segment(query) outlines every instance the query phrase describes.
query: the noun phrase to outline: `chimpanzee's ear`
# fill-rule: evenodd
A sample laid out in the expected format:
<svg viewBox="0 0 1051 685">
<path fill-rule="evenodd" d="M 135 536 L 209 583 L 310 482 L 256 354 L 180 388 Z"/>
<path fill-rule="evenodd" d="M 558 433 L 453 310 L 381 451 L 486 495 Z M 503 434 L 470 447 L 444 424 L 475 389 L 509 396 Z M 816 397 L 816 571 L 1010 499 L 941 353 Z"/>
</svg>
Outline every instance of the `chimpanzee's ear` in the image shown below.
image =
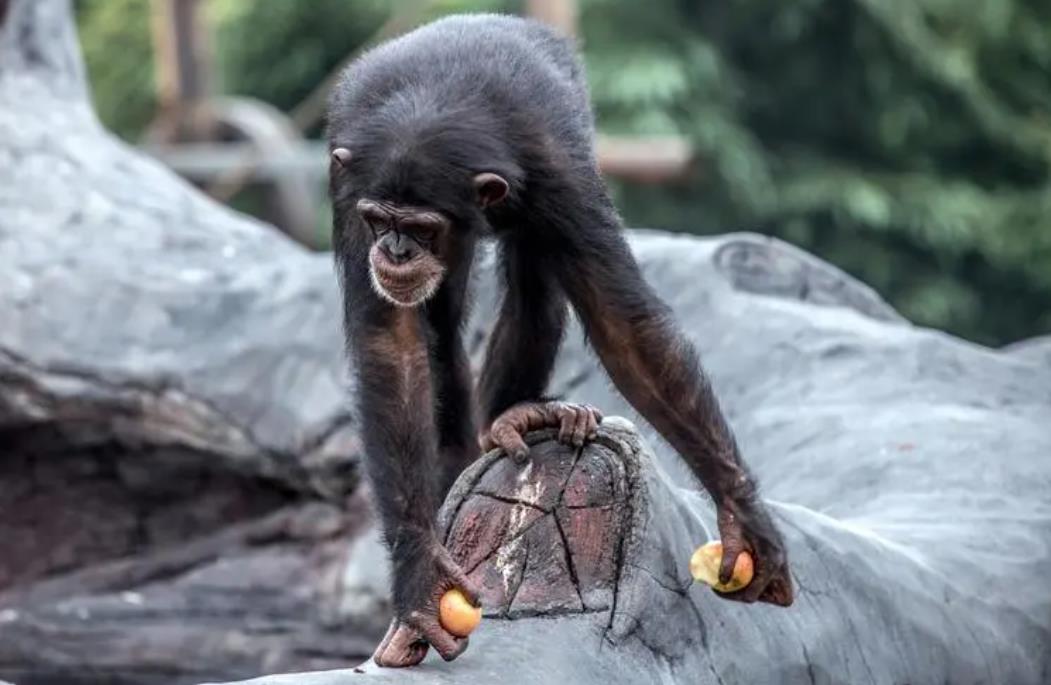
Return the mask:
<svg viewBox="0 0 1051 685">
<path fill-rule="evenodd" d="M 351 162 L 351 152 L 346 148 L 341 147 L 339 148 L 335 148 L 331 153 L 331 158 L 334 163 L 341 167 L 345 167 Z"/>
<path fill-rule="evenodd" d="M 509 186 L 506 180 L 497 174 L 489 172 L 484 172 L 475 175 L 473 180 L 478 203 L 483 209 L 501 202 L 507 195 L 509 190 Z"/>
</svg>

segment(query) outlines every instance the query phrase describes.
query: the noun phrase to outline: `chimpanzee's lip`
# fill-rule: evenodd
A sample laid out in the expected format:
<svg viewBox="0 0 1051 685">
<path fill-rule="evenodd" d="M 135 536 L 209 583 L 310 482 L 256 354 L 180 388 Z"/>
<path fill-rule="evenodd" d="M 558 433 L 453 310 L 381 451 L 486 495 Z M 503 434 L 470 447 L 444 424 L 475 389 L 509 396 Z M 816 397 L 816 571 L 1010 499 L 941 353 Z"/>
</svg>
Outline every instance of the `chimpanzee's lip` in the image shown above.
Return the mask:
<svg viewBox="0 0 1051 685">
<path fill-rule="evenodd" d="M 386 281 L 399 282 L 415 281 L 425 277 L 418 265 L 413 262 L 405 264 L 397 265 L 389 262 L 385 263 L 381 261 L 375 264 L 375 270 L 378 275 Z"/>
<path fill-rule="evenodd" d="M 416 299 L 416 295 L 424 286 L 416 281 L 406 282 L 391 281 L 381 276 L 378 278 L 379 283 L 388 294 L 399 300 L 407 302 L 412 301 Z"/>
<path fill-rule="evenodd" d="M 392 293 L 411 293 L 418 289 L 429 277 L 425 274 L 421 274 L 417 268 L 406 269 L 397 267 L 391 268 L 385 266 L 374 269 L 376 276 L 381 285 L 388 291 Z"/>
<path fill-rule="evenodd" d="M 374 265 L 376 274 L 384 284 L 400 289 L 411 288 L 425 283 L 442 275 L 443 271 L 440 267 L 436 268 L 430 265 L 424 266 L 415 261 L 411 261 L 405 264 L 396 264 L 381 261 Z"/>
</svg>

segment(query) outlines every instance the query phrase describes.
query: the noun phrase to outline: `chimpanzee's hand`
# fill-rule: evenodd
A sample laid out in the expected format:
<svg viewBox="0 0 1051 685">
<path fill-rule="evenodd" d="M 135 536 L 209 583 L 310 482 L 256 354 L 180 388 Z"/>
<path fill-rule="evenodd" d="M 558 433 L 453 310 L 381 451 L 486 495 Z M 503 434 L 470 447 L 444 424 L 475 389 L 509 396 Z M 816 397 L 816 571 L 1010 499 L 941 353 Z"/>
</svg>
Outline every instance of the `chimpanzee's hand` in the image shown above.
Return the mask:
<svg viewBox="0 0 1051 685">
<path fill-rule="evenodd" d="M 521 464 L 527 459 L 529 450 L 523 438 L 528 431 L 551 427 L 560 428 L 558 438 L 560 442 L 578 447 L 594 437 L 603 417 L 600 411 L 591 405 L 570 403 L 558 401 L 520 403 L 509 408 L 496 418 L 488 429 L 483 429 L 479 437 L 479 443 L 482 450 L 487 451 L 498 447 L 504 449 L 514 461 Z"/>
<path fill-rule="evenodd" d="M 766 508 L 758 498 L 750 497 L 736 500 L 727 498 L 718 510 L 718 523 L 724 551 L 719 580 L 724 583 L 730 581 L 738 554 L 746 550 L 752 555 L 755 566 L 754 578 L 746 587 L 732 593 L 717 593 L 723 598 L 750 603 L 760 601 L 787 607 L 793 603 L 793 587 L 789 573 L 783 541 Z"/>
<path fill-rule="evenodd" d="M 468 639 L 455 636 L 444 629 L 439 623 L 439 603 L 443 594 L 454 587 L 460 588 L 471 603 L 479 605 L 477 589 L 441 544 L 433 540 L 425 554 L 395 574 L 395 582 L 404 584 L 396 594 L 404 606 L 395 606 L 396 614 L 385 636 L 372 656 L 376 664 L 385 667 L 404 667 L 418 665 L 425 657 L 429 646 L 433 646 L 445 661 L 452 661 L 468 647 Z"/>
</svg>

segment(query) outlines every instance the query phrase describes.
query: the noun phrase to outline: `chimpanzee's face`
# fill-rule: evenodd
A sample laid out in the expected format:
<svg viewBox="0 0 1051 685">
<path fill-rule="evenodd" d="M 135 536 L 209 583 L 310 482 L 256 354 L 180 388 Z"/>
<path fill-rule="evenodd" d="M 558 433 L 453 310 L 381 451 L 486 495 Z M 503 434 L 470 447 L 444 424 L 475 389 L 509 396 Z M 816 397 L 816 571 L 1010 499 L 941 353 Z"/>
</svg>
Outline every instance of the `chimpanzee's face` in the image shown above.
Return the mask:
<svg viewBox="0 0 1051 685">
<path fill-rule="evenodd" d="M 437 292 L 447 272 L 455 268 L 464 241 L 463 226 L 456 226 L 448 213 L 435 209 L 433 205 L 448 206 L 451 198 L 464 198 L 454 201 L 472 206 L 453 208 L 452 213 L 462 217 L 500 202 L 506 197 L 510 188 L 502 176 L 489 172 L 481 172 L 465 179 L 466 188 L 447 187 L 447 182 L 436 182 L 449 177 L 436 173 L 423 173 L 413 165 L 412 169 L 418 178 L 413 184 L 416 196 L 426 198 L 423 202 L 409 203 L 376 197 L 365 197 L 357 201 L 355 210 L 372 237 L 369 252 L 369 272 L 373 287 L 380 297 L 398 306 L 415 307 L 425 302 Z M 345 147 L 332 150 L 333 168 L 349 169 L 353 155 Z"/>
<path fill-rule="evenodd" d="M 452 238 L 452 223 L 447 217 L 436 211 L 424 208 L 403 206 L 376 200 L 362 199 L 357 204 L 357 210 L 372 236 L 372 245 L 369 252 L 369 270 L 373 287 L 380 296 L 397 306 L 414 307 L 428 300 L 438 289 L 447 270 L 443 257 Z"/>
</svg>

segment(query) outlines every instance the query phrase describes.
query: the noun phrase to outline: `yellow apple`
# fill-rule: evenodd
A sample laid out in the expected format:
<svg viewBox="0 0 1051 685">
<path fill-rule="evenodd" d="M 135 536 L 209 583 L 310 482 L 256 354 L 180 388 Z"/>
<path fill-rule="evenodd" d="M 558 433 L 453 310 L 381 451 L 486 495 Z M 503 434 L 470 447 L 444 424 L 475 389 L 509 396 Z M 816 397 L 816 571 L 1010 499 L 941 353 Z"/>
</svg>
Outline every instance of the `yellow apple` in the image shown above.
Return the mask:
<svg viewBox="0 0 1051 685">
<path fill-rule="evenodd" d="M 717 540 L 705 544 L 698 548 L 691 557 L 689 565 L 691 574 L 695 580 L 709 585 L 716 591 L 725 593 L 737 591 L 747 586 L 752 580 L 754 573 L 754 563 L 751 555 L 745 551 L 740 553 L 735 561 L 732 577 L 729 582 L 724 584 L 719 582 L 719 570 L 721 565 L 723 553 L 723 544 Z"/>
<path fill-rule="evenodd" d="M 481 608 L 472 605 L 464 593 L 458 588 L 453 588 L 442 594 L 439 605 L 439 622 L 446 631 L 458 637 L 466 637 L 479 625 L 481 618 Z"/>
</svg>

